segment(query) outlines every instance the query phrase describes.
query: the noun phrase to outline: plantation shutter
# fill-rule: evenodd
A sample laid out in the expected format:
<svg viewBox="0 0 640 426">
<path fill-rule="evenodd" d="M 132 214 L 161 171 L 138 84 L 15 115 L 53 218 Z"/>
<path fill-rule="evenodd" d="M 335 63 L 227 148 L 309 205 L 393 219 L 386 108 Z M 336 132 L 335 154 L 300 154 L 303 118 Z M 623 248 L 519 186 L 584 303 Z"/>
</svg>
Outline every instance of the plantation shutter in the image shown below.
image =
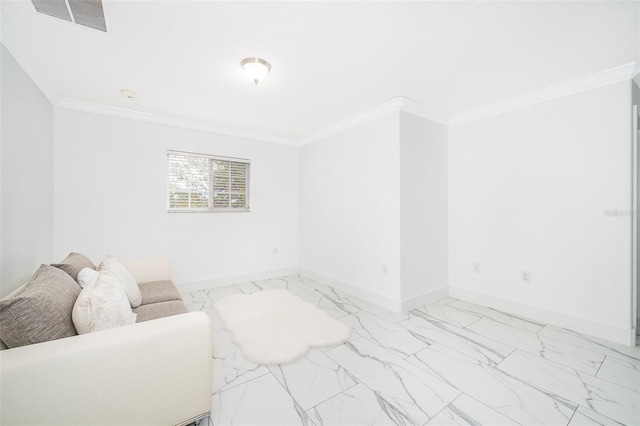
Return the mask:
<svg viewBox="0 0 640 426">
<path fill-rule="evenodd" d="M 168 205 L 169 211 L 177 212 L 236 211 L 249 211 L 249 176 L 250 164 L 249 160 L 173 151 L 168 151 Z"/>
</svg>

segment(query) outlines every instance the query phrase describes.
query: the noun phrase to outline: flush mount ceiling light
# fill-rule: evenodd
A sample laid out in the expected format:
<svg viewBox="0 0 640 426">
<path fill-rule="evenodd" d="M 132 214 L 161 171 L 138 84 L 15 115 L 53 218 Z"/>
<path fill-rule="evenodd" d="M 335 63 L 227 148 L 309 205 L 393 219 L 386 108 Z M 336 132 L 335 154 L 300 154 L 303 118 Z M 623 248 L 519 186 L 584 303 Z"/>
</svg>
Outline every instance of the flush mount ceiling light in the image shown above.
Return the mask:
<svg viewBox="0 0 640 426">
<path fill-rule="evenodd" d="M 124 89 L 120 91 L 122 95 L 126 98 L 131 100 L 135 99 L 137 95 L 136 93 L 132 91 L 127 89 Z"/>
<path fill-rule="evenodd" d="M 264 80 L 271 68 L 271 66 L 266 60 L 256 57 L 250 57 L 242 60 L 241 64 L 248 78 L 253 81 L 256 85 Z"/>
</svg>

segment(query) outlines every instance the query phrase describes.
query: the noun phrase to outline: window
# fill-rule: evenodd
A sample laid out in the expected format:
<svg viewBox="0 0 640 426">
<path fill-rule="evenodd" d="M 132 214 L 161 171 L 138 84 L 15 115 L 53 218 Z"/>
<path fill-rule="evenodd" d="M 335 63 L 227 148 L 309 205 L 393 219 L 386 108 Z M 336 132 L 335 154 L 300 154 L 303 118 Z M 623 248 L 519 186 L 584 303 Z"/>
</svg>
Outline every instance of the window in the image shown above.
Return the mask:
<svg viewBox="0 0 640 426">
<path fill-rule="evenodd" d="M 174 151 L 168 151 L 168 207 L 170 212 L 204 212 L 249 211 L 249 176 L 250 160 Z"/>
</svg>

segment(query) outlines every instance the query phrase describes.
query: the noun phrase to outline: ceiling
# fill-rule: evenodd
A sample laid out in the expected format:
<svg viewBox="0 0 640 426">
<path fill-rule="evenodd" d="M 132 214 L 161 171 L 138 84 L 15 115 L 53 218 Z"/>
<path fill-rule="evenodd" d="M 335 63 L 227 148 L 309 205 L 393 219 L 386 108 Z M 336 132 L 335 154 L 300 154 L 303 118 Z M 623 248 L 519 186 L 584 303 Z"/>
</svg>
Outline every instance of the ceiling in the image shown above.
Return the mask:
<svg viewBox="0 0 640 426">
<path fill-rule="evenodd" d="M 298 2 L 190 1 L 103 1 L 108 25 L 107 34 L 37 13 L 29 0 L 2 0 L 3 40 L 8 31 L 25 58 L 58 97 L 214 124 L 297 141 L 357 113 L 397 97 L 407 97 L 446 117 L 640 60 L 640 3 L 635 1 L 503 2 L 352 2 L 302 1 Z M 257 87 L 244 75 L 239 63 L 247 56 L 259 56 L 269 61 L 273 69 L 265 81 Z M 127 88 L 139 94 L 135 101 L 125 99 L 119 92 Z"/>
</svg>

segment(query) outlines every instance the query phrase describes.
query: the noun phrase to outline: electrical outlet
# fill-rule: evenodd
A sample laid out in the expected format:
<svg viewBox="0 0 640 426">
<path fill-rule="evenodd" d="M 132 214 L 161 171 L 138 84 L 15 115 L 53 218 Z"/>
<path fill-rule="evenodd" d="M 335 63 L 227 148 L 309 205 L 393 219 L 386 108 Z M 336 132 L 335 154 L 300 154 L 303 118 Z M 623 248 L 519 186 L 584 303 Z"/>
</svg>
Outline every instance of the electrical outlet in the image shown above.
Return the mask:
<svg viewBox="0 0 640 426">
<path fill-rule="evenodd" d="M 474 263 L 473 266 L 473 272 L 476 273 L 480 273 L 480 264 L 478 263 Z"/>
<path fill-rule="evenodd" d="M 386 274 L 387 276 L 389 271 L 388 269 L 388 265 L 384 264 L 382 266 L 382 274 L 386 276 Z"/>
<path fill-rule="evenodd" d="M 528 271 L 523 271 L 522 274 L 522 282 L 527 283 L 531 283 L 531 273 Z"/>
</svg>

